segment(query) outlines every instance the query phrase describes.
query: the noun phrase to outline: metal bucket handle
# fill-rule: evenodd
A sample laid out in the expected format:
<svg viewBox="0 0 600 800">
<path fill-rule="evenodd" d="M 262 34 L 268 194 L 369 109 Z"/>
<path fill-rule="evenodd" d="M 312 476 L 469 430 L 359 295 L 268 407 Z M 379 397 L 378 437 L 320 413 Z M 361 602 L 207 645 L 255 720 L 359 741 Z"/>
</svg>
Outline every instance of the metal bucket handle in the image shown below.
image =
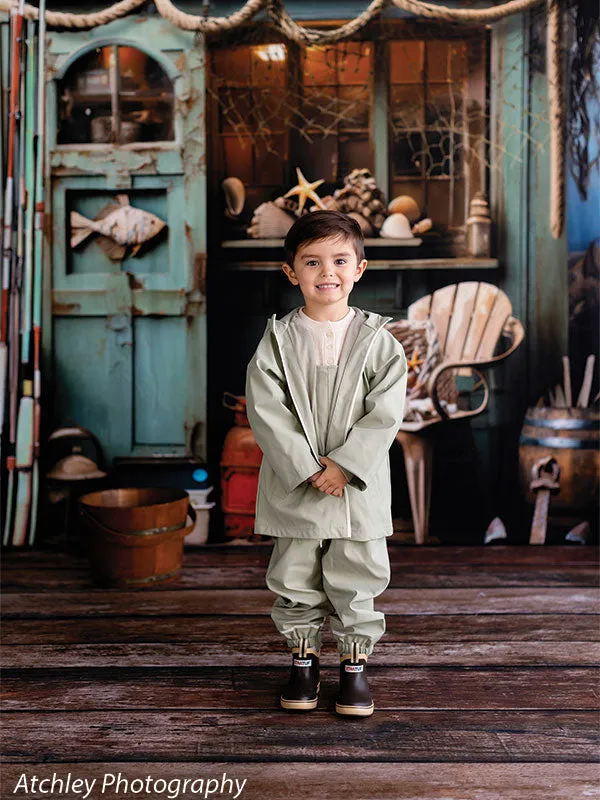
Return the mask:
<svg viewBox="0 0 600 800">
<path fill-rule="evenodd" d="M 188 507 L 187 514 L 192 520 L 190 524 L 182 526 L 175 526 L 141 530 L 129 532 L 118 531 L 109 528 L 105 526 L 89 513 L 81 502 L 80 505 L 80 513 L 86 523 L 91 529 L 98 528 L 106 535 L 112 539 L 132 545 L 137 546 L 143 546 L 146 544 L 158 544 L 167 539 L 172 538 L 172 534 L 176 532 L 183 538 L 192 532 L 195 526 L 197 515 L 195 510 L 190 502 Z M 147 538 L 151 536 L 155 537 L 151 541 Z"/>
</svg>

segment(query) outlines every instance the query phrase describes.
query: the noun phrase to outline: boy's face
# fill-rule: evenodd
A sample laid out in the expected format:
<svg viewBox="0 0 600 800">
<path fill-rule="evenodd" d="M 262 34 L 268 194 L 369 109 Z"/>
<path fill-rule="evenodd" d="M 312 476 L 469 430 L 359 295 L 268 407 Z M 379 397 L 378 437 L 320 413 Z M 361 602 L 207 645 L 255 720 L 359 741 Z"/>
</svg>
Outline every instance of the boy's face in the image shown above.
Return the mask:
<svg viewBox="0 0 600 800">
<path fill-rule="evenodd" d="M 359 280 L 367 265 L 366 258 L 359 262 L 352 241 L 344 236 L 338 236 L 316 241 L 309 241 L 300 246 L 296 253 L 293 266 L 284 263 L 283 269 L 292 284 L 299 285 L 308 309 L 319 310 L 334 307 L 334 310 L 347 308 L 347 298 L 355 284 Z"/>
</svg>

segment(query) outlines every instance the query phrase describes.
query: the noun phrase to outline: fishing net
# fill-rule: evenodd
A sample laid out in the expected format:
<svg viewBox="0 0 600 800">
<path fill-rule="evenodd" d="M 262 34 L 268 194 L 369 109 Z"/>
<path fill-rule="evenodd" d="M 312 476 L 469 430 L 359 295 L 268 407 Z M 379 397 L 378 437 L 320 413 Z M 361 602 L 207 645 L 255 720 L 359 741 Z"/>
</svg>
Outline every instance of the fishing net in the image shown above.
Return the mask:
<svg viewBox="0 0 600 800">
<path fill-rule="evenodd" d="M 381 189 L 387 199 L 408 194 L 440 230 L 457 229 L 464 225 L 470 201 L 477 191 L 488 192 L 493 173 L 503 170 L 518 172 L 526 161 L 526 148 L 547 151 L 551 136 L 544 82 L 523 91 L 524 56 L 520 37 L 506 37 L 501 54 L 493 52 L 490 31 L 484 27 L 429 20 L 425 22 L 378 18 L 351 39 L 325 45 L 309 45 L 287 42 L 266 24 L 247 26 L 230 35 L 209 38 L 206 75 L 212 139 L 211 166 L 221 179 L 233 174 L 245 182 L 251 206 L 273 199 L 296 182 L 295 166 L 310 180 L 324 179 L 318 194 L 325 196 L 342 186 L 344 177 L 354 168 L 368 168 L 373 174 L 385 176 Z M 535 69 L 544 72 L 544 9 L 532 12 L 531 37 Z M 492 83 L 503 84 L 503 92 L 492 92 Z"/>
</svg>

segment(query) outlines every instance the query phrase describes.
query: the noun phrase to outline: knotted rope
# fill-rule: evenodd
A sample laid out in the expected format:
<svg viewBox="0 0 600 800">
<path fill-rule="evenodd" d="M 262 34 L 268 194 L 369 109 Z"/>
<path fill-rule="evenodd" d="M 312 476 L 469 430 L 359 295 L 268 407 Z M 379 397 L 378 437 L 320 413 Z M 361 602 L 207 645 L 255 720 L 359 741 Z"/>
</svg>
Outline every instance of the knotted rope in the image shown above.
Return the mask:
<svg viewBox="0 0 600 800">
<path fill-rule="evenodd" d="M 553 238 L 560 238 L 564 225 L 566 210 L 565 166 L 566 152 L 565 143 L 566 121 L 562 58 L 562 41 L 563 37 L 561 8 L 559 0 L 547 0 L 548 17 L 547 30 L 547 70 L 550 137 L 550 182 L 551 186 L 550 209 L 550 226 Z"/>
</svg>

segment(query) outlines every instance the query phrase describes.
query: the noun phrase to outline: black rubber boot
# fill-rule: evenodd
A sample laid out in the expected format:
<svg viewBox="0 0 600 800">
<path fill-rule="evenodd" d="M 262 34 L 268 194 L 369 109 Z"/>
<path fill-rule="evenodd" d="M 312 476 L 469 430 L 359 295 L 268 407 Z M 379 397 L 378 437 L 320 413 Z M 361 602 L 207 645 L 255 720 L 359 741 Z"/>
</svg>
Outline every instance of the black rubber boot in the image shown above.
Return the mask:
<svg viewBox="0 0 600 800">
<path fill-rule="evenodd" d="M 290 675 L 287 685 L 281 694 L 280 701 L 282 708 L 290 710 L 311 710 L 317 707 L 320 684 L 320 672 L 319 659 L 320 651 L 306 645 L 305 638 L 299 647 L 292 648 L 292 663 Z"/>
<path fill-rule="evenodd" d="M 357 653 L 354 647 L 355 652 L 351 654 L 342 654 L 340 664 L 340 677 L 339 690 L 335 709 L 338 714 L 353 716 L 370 716 L 374 710 L 374 705 L 368 683 L 366 670 L 368 655 L 361 653 Z"/>
</svg>

